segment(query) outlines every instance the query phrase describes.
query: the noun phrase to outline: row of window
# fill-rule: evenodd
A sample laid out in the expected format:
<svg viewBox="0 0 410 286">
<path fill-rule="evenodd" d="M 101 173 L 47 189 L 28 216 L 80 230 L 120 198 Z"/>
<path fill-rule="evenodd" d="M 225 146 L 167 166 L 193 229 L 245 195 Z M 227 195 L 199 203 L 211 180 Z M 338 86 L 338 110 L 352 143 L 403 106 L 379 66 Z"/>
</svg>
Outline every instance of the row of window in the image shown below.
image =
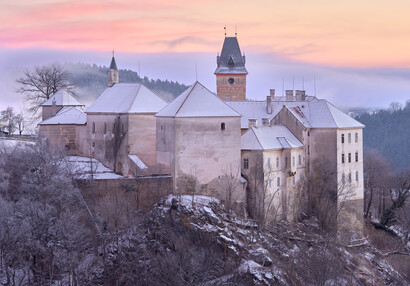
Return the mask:
<svg viewBox="0 0 410 286">
<path fill-rule="evenodd" d="M 94 121 L 92 124 L 92 134 L 95 134 L 96 132 L 96 125 Z M 114 135 L 116 128 L 116 127 L 115 123 L 113 123 L 112 128 L 112 132 Z M 104 123 L 104 134 L 108 133 L 107 132 L 107 123 Z M 124 124 L 121 124 L 121 133 L 124 133 Z"/>
<path fill-rule="evenodd" d="M 281 182 L 280 177 L 277 177 L 276 181 L 277 187 L 280 187 L 281 186 Z M 296 184 L 296 176 L 293 176 L 292 179 L 292 185 L 295 186 Z M 272 187 L 272 180 L 269 180 L 268 183 L 269 188 Z"/>
<path fill-rule="evenodd" d="M 347 178 L 348 183 L 351 183 L 352 181 L 352 174 L 353 173 L 349 172 Z M 359 180 L 359 173 L 357 170 L 355 173 L 355 181 L 358 182 Z M 345 184 L 346 182 L 345 174 L 343 172 L 342 177 L 342 183 Z"/>
<path fill-rule="evenodd" d="M 352 153 L 348 153 L 348 163 L 351 163 L 352 161 Z M 345 163 L 345 155 L 343 152 L 341 155 L 341 163 Z M 355 162 L 358 162 L 358 157 L 359 159 L 358 153 L 357 151 L 355 154 Z"/>
<path fill-rule="evenodd" d="M 347 143 L 351 143 L 352 139 L 352 134 L 350 133 L 346 134 L 348 135 L 347 138 Z M 345 143 L 345 134 L 341 134 L 341 143 Z M 358 143 L 358 138 L 359 136 L 357 132 L 355 134 L 355 142 Z"/>
<path fill-rule="evenodd" d="M 245 169 L 249 169 L 249 159 L 245 158 L 244 160 L 243 158 L 243 168 Z M 270 170 L 272 168 L 271 159 L 272 158 L 268 158 L 268 160 L 267 165 Z M 298 155 L 298 165 L 301 166 L 302 164 L 302 156 L 300 155 Z M 276 168 L 279 168 L 280 166 L 280 160 L 278 156 L 276 159 Z M 294 155 L 292 158 L 292 166 L 295 167 L 296 163 L 296 159 Z M 288 166 L 288 157 L 285 157 L 284 167 L 287 168 Z"/>
</svg>

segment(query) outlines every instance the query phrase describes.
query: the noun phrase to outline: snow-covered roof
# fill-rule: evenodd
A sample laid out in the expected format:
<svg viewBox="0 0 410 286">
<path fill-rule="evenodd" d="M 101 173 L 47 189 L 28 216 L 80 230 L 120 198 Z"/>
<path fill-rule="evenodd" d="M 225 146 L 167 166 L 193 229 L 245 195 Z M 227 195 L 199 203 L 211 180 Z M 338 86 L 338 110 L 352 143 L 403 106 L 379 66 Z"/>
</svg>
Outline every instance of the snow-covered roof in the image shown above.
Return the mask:
<svg viewBox="0 0 410 286">
<path fill-rule="evenodd" d="M 79 103 L 77 100 L 66 91 L 64 90 L 58 90 L 58 91 L 54 93 L 54 95 L 50 97 L 47 101 L 42 104 L 42 106 L 52 106 L 53 104 L 53 100 L 54 98 L 56 102 L 56 106 L 84 106 L 84 104 Z"/>
<path fill-rule="evenodd" d="M 94 158 L 83 157 L 79 156 L 67 156 L 66 158 L 69 165 L 68 167 L 72 168 L 75 173 L 77 173 L 79 178 L 83 178 L 104 179 L 114 179 L 123 178 L 123 176 L 116 174 L 110 169 L 105 166 L 100 162 Z"/>
<path fill-rule="evenodd" d="M 82 125 L 86 124 L 86 119 L 87 121 L 86 115 L 83 111 L 78 108 L 74 107 L 63 107 L 56 115 L 41 122 L 39 125 L 52 125 L 67 124 Z"/>
<path fill-rule="evenodd" d="M 163 109 L 155 115 L 159 117 L 238 117 L 242 115 L 239 114 L 200 83 L 196 82 Z"/>
<path fill-rule="evenodd" d="M 266 126 L 255 128 L 254 127 L 250 129 L 241 136 L 241 150 L 276 150 L 285 149 L 300 148 L 304 146 L 289 130 L 286 126 L 276 125 L 271 126 Z"/>
<path fill-rule="evenodd" d="M 248 129 L 248 119 L 257 119 L 258 126 L 262 126 L 262 118 L 272 119 L 281 111 L 284 106 L 307 128 L 362 128 L 365 126 L 349 116 L 324 99 L 319 99 L 315 97 L 307 97 L 306 101 L 292 101 L 272 100 L 272 113 L 268 114 L 266 111 L 266 101 L 258 101 L 228 102 L 226 103 L 242 115 L 241 122 L 241 129 Z"/>
<path fill-rule="evenodd" d="M 137 155 L 133 154 L 129 154 L 128 157 L 136 164 L 139 169 L 144 170 L 142 169 L 147 169 L 147 167 L 143 162 Z"/>
<path fill-rule="evenodd" d="M 90 107 L 84 112 L 89 113 L 156 113 L 168 104 L 165 101 L 142 84 L 140 83 L 118 83 L 106 89 Z"/>
</svg>

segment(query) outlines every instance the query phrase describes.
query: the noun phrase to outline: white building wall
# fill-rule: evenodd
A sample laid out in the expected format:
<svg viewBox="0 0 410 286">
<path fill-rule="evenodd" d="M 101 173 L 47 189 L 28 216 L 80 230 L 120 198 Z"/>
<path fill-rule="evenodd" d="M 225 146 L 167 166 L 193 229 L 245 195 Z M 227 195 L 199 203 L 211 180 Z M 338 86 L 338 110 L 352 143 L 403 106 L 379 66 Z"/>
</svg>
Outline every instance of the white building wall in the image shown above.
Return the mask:
<svg viewBox="0 0 410 286">
<path fill-rule="evenodd" d="M 337 168 L 339 189 L 344 187 L 342 185 L 344 180 L 345 184 L 345 188 L 352 188 L 353 194 L 352 200 L 359 199 L 363 199 L 364 194 L 363 191 L 363 137 L 362 128 L 357 128 L 353 129 L 337 129 Z M 342 155 L 344 155 L 344 162 L 342 162 Z M 342 143 L 342 135 L 344 138 L 344 143 Z M 356 152 L 357 154 L 357 162 L 356 159 Z M 350 163 L 349 160 L 349 153 L 350 155 Z M 350 173 L 351 183 L 349 178 Z"/>
</svg>

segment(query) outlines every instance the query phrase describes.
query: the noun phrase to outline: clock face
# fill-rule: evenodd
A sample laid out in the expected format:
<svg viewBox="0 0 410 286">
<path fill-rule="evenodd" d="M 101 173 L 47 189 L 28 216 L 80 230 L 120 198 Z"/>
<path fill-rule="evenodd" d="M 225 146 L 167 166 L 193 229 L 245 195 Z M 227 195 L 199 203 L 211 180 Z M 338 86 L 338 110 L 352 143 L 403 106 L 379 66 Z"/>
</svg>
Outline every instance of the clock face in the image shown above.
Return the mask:
<svg viewBox="0 0 410 286">
<path fill-rule="evenodd" d="M 235 81 L 234 78 L 229 78 L 228 81 L 228 83 L 232 85 L 232 83 L 233 85 Z"/>
</svg>

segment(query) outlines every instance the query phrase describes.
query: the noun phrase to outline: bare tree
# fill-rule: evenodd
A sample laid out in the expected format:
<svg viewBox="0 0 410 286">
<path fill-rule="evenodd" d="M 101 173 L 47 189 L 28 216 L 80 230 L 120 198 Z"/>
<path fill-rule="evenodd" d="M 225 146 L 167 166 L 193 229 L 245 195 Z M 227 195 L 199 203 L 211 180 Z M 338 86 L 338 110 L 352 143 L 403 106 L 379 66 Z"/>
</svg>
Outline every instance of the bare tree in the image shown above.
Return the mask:
<svg viewBox="0 0 410 286">
<path fill-rule="evenodd" d="M 25 126 L 24 122 L 25 124 L 23 113 L 20 113 L 16 115 L 15 118 L 16 125 L 19 132 L 20 137 L 21 136 L 23 131 L 24 131 Z"/>
<path fill-rule="evenodd" d="M 39 112 L 41 105 L 53 95 L 57 90 L 63 89 L 75 96 L 74 85 L 68 81 L 68 77 L 67 73 L 63 68 L 63 67 L 57 64 L 54 64 L 50 66 L 36 66 L 32 72 L 28 70 L 24 72 L 24 76 L 16 80 L 18 84 L 17 92 L 26 96 L 26 98 L 30 105 L 29 110 L 37 120 L 40 116 L 40 112 Z"/>
<path fill-rule="evenodd" d="M 13 134 L 16 128 L 16 117 L 14 111 L 15 110 L 11 107 L 7 107 L 7 109 L 2 111 L 1 112 L 1 119 L 7 123 L 7 128 L 10 135 Z"/>
<path fill-rule="evenodd" d="M 224 170 L 222 175 L 219 179 L 219 182 L 223 191 L 225 192 L 225 203 L 226 211 L 230 213 L 232 209 L 232 202 L 235 192 L 237 192 L 240 185 L 240 172 L 239 168 L 238 168 L 234 170 L 231 164 L 230 166 Z"/>
<path fill-rule="evenodd" d="M 113 131 L 113 135 L 114 135 L 112 147 L 113 147 L 114 163 L 114 172 L 118 172 L 117 168 L 117 164 L 118 156 L 120 152 L 123 141 L 126 136 L 127 130 L 125 130 L 124 123 L 122 123 L 121 118 L 122 117 L 118 116 L 117 117 L 114 121 L 113 126 L 114 130 Z"/>
<path fill-rule="evenodd" d="M 391 167 L 386 158 L 381 155 L 377 150 L 373 149 L 369 149 L 364 151 L 364 188 L 365 192 L 364 196 L 365 204 L 364 213 L 364 217 L 367 218 L 372 216 L 371 212 L 374 207 L 373 203 L 379 202 L 378 206 L 379 208 L 377 213 L 381 214 L 383 212 L 382 207 L 382 203 L 384 199 L 384 194 L 389 178 L 389 170 L 391 170 Z"/>
</svg>

